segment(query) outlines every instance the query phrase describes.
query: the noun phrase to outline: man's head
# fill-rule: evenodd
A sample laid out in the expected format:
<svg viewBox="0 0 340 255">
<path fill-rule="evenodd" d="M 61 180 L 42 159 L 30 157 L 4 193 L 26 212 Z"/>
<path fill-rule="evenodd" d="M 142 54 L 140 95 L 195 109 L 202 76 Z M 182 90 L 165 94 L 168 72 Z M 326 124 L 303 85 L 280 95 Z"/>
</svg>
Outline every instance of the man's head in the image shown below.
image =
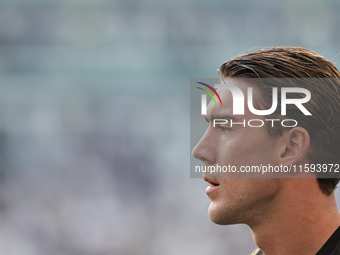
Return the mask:
<svg viewBox="0 0 340 255">
<path fill-rule="evenodd" d="M 260 80 L 265 78 L 278 79 L 274 86 L 296 86 L 308 89 L 312 95 L 311 100 L 305 104 L 306 108 L 311 112 L 313 117 L 305 116 L 295 108 L 287 111 L 287 119 L 299 119 L 299 125 L 307 130 L 309 134 L 311 142 L 311 149 L 309 155 L 310 163 L 317 164 L 325 164 L 329 163 L 336 164 L 340 163 L 340 73 L 334 64 L 323 57 L 313 52 L 303 48 L 297 47 L 273 47 L 247 53 L 223 64 L 220 69 L 220 76 L 223 78 L 260 78 Z M 332 193 L 339 180 L 338 178 L 319 178 L 318 180 L 321 190 L 326 194 Z M 262 84 L 261 82 L 257 84 L 261 92 L 261 104 L 264 109 L 268 109 L 264 102 L 271 102 L 271 84 Z M 272 136 L 281 135 L 284 129 L 279 127 L 268 129 L 268 133 Z M 279 107 L 272 117 L 278 117 Z M 290 82 L 296 78 L 297 83 Z M 301 78 L 301 82 L 297 81 Z"/>
<path fill-rule="evenodd" d="M 220 69 L 220 76 L 223 82 L 229 83 L 240 88 L 245 96 L 248 88 L 252 86 L 254 93 L 254 105 L 258 109 L 270 109 L 272 86 L 288 87 L 290 85 L 308 89 L 312 95 L 312 99 L 304 105 L 312 114 L 313 118 L 303 115 L 299 109 L 287 109 L 287 119 L 298 119 L 298 126 L 291 128 L 283 128 L 278 125 L 271 127 L 266 126 L 253 128 L 249 126 L 237 125 L 230 127 L 230 123 L 213 127 L 213 119 L 220 118 L 232 120 L 237 123 L 247 122 L 252 119 L 264 119 L 264 116 L 258 116 L 246 109 L 241 119 L 233 114 L 232 108 L 233 96 L 229 90 L 222 88 L 218 90 L 223 102 L 223 106 L 215 106 L 212 102 L 208 105 L 206 118 L 209 123 L 208 129 L 193 151 L 193 156 L 201 160 L 206 165 L 226 165 L 236 166 L 239 170 L 242 166 L 263 165 L 281 165 L 315 163 L 339 163 L 340 143 L 340 82 L 333 78 L 340 78 L 340 74 L 334 65 L 319 55 L 301 48 L 282 47 L 278 48 L 269 48 L 245 54 L 223 64 Z M 282 197 L 282 191 L 291 190 L 296 185 L 295 195 L 304 193 L 310 184 L 318 190 L 318 184 L 325 196 L 332 193 L 339 179 L 312 179 L 306 180 L 270 178 L 237 178 L 233 179 L 227 178 L 220 179 L 215 174 L 205 174 L 204 179 L 212 184 L 206 191 L 212 202 L 209 208 L 209 216 L 217 224 L 233 224 L 238 223 L 255 224 L 277 209 Z M 310 78 L 306 84 L 293 84 L 288 80 L 294 78 Z M 281 119 L 279 106 L 270 118 Z M 265 83 L 265 78 L 277 79 L 275 85 Z M 324 78 L 321 84 L 316 84 L 314 80 L 319 78 Z M 299 185 L 299 180 L 307 185 Z"/>
</svg>

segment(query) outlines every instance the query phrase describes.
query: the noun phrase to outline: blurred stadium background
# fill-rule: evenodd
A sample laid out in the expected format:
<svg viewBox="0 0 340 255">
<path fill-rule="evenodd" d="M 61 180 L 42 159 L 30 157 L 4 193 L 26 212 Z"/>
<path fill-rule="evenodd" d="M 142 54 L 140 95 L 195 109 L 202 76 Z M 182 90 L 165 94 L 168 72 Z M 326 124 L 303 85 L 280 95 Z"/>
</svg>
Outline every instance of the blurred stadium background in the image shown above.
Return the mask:
<svg viewBox="0 0 340 255">
<path fill-rule="evenodd" d="M 250 230 L 243 225 L 223 227 L 212 224 L 206 214 L 209 201 L 204 192 L 206 186 L 201 179 L 189 179 L 189 86 L 191 77 L 217 77 L 216 70 L 222 63 L 243 52 L 267 46 L 302 46 L 314 50 L 335 62 L 339 62 L 340 44 L 340 1 L 290 0 L 285 1 L 255 0 L 238 1 L 226 0 L 207 1 L 197 0 L 167 1 L 139 0 L 0 0 L 0 227 L 0 254 L 13 255 L 109 255 L 197 254 L 249 254 L 254 248 Z"/>
</svg>

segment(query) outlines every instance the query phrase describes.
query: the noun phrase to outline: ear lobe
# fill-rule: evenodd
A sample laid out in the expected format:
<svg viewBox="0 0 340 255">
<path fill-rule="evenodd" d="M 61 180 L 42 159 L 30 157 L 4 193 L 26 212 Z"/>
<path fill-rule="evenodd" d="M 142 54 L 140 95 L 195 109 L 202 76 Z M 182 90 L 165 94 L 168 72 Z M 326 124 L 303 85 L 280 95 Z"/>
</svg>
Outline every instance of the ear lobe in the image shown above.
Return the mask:
<svg viewBox="0 0 340 255">
<path fill-rule="evenodd" d="M 307 158 L 310 145 L 310 138 L 309 134 L 305 128 L 299 127 L 295 127 L 290 130 L 284 133 L 282 139 L 280 146 L 280 160 L 281 164 L 285 165 L 296 164 L 303 161 L 305 157 Z"/>
</svg>

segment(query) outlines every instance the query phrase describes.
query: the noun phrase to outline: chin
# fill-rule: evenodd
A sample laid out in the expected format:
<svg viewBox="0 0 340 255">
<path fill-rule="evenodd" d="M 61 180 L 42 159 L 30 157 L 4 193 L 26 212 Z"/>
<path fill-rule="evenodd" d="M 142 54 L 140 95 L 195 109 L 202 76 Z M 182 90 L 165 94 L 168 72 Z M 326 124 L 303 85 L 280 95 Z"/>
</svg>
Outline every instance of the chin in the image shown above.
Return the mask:
<svg viewBox="0 0 340 255">
<path fill-rule="evenodd" d="M 208 209 L 208 215 L 211 221 L 215 223 L 215 224 L 222 225 L 227 225 L 231 223 L 228 223 L 227 216 L 223 211 L 225 210 L 222 210 L 212 203 L 211 203 Z"/>
<path fill-rule="evenodd" d="M 223 209 L 219 207 L 215 204 L 211 203 L 208 209 L 208 215 L 211 221 L 219 225 L 230 225 L 242 223 L 237 214 L 232 213 L 231 211 L 225 208 Z"/>
</svg>

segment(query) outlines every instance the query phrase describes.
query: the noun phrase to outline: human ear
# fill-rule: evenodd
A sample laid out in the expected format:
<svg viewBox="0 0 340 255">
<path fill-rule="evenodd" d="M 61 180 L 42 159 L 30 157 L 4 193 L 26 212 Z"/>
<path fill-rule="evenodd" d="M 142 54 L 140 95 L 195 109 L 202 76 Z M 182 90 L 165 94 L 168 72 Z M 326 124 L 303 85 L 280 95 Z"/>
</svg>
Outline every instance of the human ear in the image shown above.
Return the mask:
<svg viewBox="0 0 340 255">
<path fill-rule="evenodd" d="M 307 158 L 310 145 L 310 138 L 309 134 L 305 128 L 299 127 L 294 127 L 288 131 L 284 132 L 280 140 L 279 159 L 281 164 L 284 165 L 297 164 Z"/>
</svg>

